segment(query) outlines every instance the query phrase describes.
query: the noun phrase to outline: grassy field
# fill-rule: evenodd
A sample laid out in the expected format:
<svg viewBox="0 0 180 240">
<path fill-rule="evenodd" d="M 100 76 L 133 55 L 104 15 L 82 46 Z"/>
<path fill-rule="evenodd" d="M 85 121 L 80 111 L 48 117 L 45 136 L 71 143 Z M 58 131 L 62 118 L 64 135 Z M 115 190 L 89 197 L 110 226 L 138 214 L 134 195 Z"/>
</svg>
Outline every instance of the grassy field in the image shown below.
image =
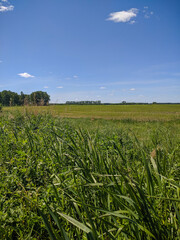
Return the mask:
<svg viewBox="0 0 180 240">
<path fill-rule="evenodd" d="M 19 108 L 4 108 L 0 116 L 0 239 L 19 239 L 23 240 L 48 239 L 86 239 L 90 240 L 99 239 L 105 240 L 114 239 L 124 240 L 131 239 L 145 240 L 156 239 L 163 240 L 167 239 L 178 240 L 180 236 L 180 134 L 179 105 L 152 105 L 150 106 L 74 106 L 59 106 Z M 75 118 L 65 118 L 66 116 Z"/>
<path fill-rule="evenodd" d="M 151 105 L 52 105 L 45 107 L 14 107 L 4 108 L 4 111 L 10 111 L 31 112 L 35 113 L 35 114 L 44 112 L 45 113 L 49 113 L 54 116 L 66 117 L 75 118 L 92 118 L 115 119 L 128 119 L 140 121 L 154 121 L 159 120 L 166 121 L 180 119 L 180 104 L 162 105 L 155 104 Z"/>
</svg>

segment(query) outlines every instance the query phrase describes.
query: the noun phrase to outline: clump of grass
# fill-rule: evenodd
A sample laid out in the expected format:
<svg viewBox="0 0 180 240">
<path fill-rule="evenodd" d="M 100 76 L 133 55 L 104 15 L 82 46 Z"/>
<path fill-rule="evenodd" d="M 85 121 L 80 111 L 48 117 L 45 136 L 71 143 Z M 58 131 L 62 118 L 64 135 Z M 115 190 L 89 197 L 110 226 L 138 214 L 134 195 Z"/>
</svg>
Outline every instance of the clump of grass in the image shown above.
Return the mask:
<svg viewBox="0 0 180 240">
<path fill-rule="evenodd" d="M 179 211 L 180 207 L 180 200 L 179 163 L 180 153 L 178 135 L 174 135 L 174 130 L 165 125 L 161 127 L 151 122 L 152 132 L 147 131 L 142 134 L 148 134 L 145 140 L 133 134 L 133 130 L 137 127 L 136 123 L 130 121 L 119 125 L 115 122 L 104 122 L 100 120 L 93 121 L 94 125 L 90 125 L 90 120 L 84 121 L 79 129 L 80 120 L 73 120 L 54 118 L 48 114 L 23 114 L 18 113 L 9 118 L 5 116 L 0 118 L 0 168 L 1 172 L 0 179 L 0 207 L 0 239 L 113 239 L 179 239 L 180 235 L 179 229 L 180 221 Z"/>
</svg>

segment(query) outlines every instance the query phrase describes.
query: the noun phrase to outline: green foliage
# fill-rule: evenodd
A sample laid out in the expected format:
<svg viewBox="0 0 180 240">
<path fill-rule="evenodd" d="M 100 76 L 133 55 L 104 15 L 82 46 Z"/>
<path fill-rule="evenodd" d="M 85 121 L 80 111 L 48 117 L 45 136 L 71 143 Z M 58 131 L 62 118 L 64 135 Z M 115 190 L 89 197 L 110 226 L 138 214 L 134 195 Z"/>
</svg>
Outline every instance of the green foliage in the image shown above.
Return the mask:
<svg viewBox="0 0 180 240">
<path fill-rule="evenodd" d="M 48 105 L 50 98 L 50 96 L 45 92 L 40 91 L 36 91 L 36 92 L 31 93 L 30 97 L 32 105 L 33 104 L 34 105 L 41 106 Z"/>
<path fill-rule="evenodd" d="M 5 90 L 1 92 L 0 93 L 0 104 L 2 104 L 4 106 L 13 106 L 30 105 L 39 105 L 41 106 L 48 105 L 50 98 L 50 96 L 45 92 L 40 91 L 34 92 L 29 95 L 25 94 L 22 91 L 19 96 L 17 93 L 10 91 Z"/>
<path fill-rule="evenodd" d="M 3 90 L 5 91 L 0 92 L 0 103 L 5 106 L 10 106 L 19 105 L 19 97 L 17 93 L 9 91 Z"/>
<path fill-rule="evenodd" d="M 180 172 L 179 125 L 171 123 L 166 124 L 160 123 L 139 123 L 131 121 L 123 122 L 118 122 L 98 120 L 97 121 L 64 119 L 55 118 L 47 114 L 27 114 L 23 115 L 17 112 L 0 116 L 0 235 L 0 239 L 105 239 L 172 239 L 176 240 L 180 238 L 179 226 L 180 222 L 179 212 L 180 208 Z"/>
</svg>

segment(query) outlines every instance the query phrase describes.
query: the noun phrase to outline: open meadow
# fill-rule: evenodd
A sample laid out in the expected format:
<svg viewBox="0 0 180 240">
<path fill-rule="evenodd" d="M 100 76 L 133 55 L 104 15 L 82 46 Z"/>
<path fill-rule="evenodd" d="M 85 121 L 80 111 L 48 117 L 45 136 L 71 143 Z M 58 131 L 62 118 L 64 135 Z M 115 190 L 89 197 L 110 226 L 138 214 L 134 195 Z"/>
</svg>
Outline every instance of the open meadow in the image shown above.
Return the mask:
<svg viewBox="0 0 180 240">
<path fill-rule="evenodd" d="M 64 117 L 77 118 L 95 118 L 110 119 L 119 120 L 126 119 L 141 121 L 157 121 L 162 120 L 160 121 L 180 120 L 180 104 L 162 104 L 140 105 L 69 105 L 63 104 L 65 105 L 58 105 L 40 106 L 8 107 L 4 108 L 4 111 L 12 112 L 17 111 L 24 113 L 28 112 L 36 114 L 41 113 L 48 113 L 54 116 Z"/>
<path fill-rule="evenodd" d="M 47 239 L 70 239 L 89 240 L 100 239 L 104 240 L 113 239 L 125 240 L 129 239 L 146 240 L 154 239 L 159 240 L 180 240 L 180 119 L 180 105 L 155 105 L 99 105 L 95 106 L 61 105 L 53 105 L 45 107 L 4 107 L 0 115 L 0 235 L 0 239 L 42 240 Z"/>
</svg>

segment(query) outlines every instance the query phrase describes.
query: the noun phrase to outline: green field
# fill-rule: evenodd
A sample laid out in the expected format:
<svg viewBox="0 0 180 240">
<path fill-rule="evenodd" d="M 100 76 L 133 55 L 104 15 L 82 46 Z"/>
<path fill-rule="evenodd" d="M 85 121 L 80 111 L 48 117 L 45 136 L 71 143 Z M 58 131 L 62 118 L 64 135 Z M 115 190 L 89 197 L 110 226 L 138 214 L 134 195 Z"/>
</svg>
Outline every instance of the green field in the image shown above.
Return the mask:
<svg viewBox="0 0 180 240">
<path fill-rule="evenodd" d="M 154 121 L 159 120 L 166 121 L 180 119 L 180 104 L 170 104 L 164 105 L 154 104 L 152 105 L 52 105 L 44 107 L 30 107 L 32 106 L 26 107 L 12 107 L 4 108 L 5 111 L 15 111 L 26 112 L 26 111 L 35 113 L 35 114 L 44 112 L 45 113 L 49 113 L 54 116 L 66 117 L 75 118 L 92 118 L 115 119 L 128 119 L 140 121 Z"/>
<path fill-rule="evenodd" d="M 47 239 L 70 239 L 89 240 L 100 239 L 105 240 L 114 239 L 125 240 L 129 239 L 146 240 L 154 239 L 163 240 L 180 240 L 180 130 L 180 105 L 153 105 L 123 106 L 119 105 L 97 106 L 58 105 L 45 107 L 4 107 L 0 117 L 0 239 L 42 240 Z"/>
</svg>

